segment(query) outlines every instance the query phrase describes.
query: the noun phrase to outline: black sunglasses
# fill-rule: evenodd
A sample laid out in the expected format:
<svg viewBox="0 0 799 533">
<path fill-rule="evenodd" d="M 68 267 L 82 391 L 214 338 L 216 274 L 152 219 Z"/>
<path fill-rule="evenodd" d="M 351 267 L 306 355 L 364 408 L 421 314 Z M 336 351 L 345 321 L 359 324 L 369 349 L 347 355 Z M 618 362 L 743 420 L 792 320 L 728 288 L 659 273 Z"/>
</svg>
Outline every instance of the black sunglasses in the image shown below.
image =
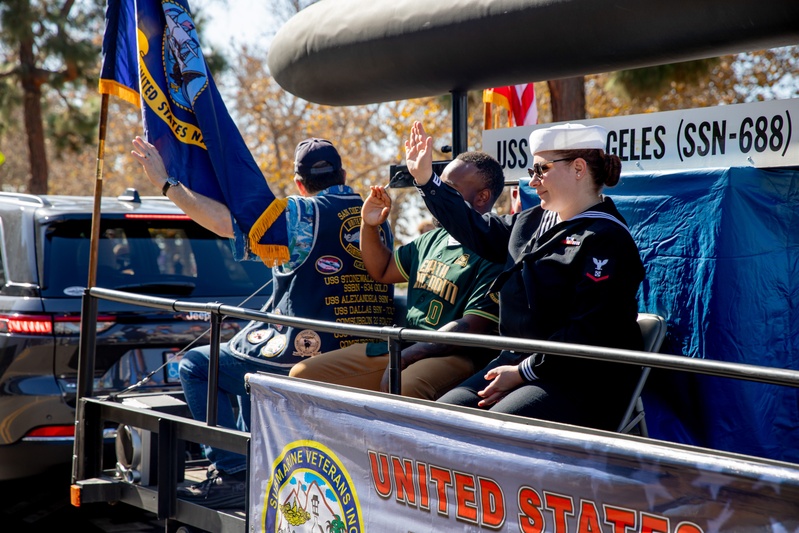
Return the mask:
<svg viewBox="0 0 799 533">
<path fill-rule="evenodd" d="M 547 161 L 543 163 L 534 163 L 532 168 L 528 168 L 527 170 L 530 177 L 539 179 L 543 178 L 543 174 L 549 170 L 549 165 L 562 161 L 570 161 L 575 159 L 573 158 L 562 158 L 554 160 L 550 161 Z"/>
</svg>

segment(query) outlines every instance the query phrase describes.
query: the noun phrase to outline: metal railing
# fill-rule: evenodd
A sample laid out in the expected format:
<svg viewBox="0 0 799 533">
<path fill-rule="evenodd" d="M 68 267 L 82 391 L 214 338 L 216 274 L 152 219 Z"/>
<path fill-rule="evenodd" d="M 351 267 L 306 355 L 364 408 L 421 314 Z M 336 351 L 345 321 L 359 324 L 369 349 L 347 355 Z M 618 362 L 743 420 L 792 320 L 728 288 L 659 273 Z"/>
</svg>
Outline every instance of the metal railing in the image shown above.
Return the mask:
<svg viewBox="0 0 799 533">
<path fill-rule="evenodd" d="M 96 298 L 178 312 L 207 312 L 211 314 L 211 358 L 218 360 L 221 320 L 223 316 L 312 329 L 332 333 L 344 333 L 356 336 L 385 338 L 389 341 L 390 354 L 391 392 L 396 393 L 399 389 L 399 347 L 401 342 L 431 342 L 501 350 L 513 350 L 525 353 L 541 352 L 550 354 L 607 361 L 711 375 L 799 388 L 799 371 L 753 365 L 613 348 L 491 335 L 454 333 L 421 330 L 398 327 L 356 325 L 293 317 L 215 303 L 198 303 L 134 294 L 96 287 L 87 290 L 88 298 L 84 297 L 84 303 L 80 350 L 80 358 L 92 362 L 96 335 L 92 320 L 97 314 Z M 93 363 L 88 375 L 80 375 L 78 382 L 78 398 L 92 394 Z"/>
<path fill-rule="evenodd" d="M 245 455 L 249 465 L 250 434 L 217 426 L 217 389 L 221 322 L 225 316 L 372 338 L 386 338 L 389 344 L 390 392 L 397 394 L 400 389 L 400 347 L 402 342 L 432 342 L 493 349 L 508 349 L 528 353 L 537 352 L 718 376 L 799 388 L 799 371 L 736 363 L 688 358 L 682 356 L 510 337 L 417 330 L 403 327 L 363 326 L 292 317 L 211 302 L 198 303 L 141 295 L 94 287 L 84 291 L 79 353 L 75 447 L 72 482 L 85 482 L 102 474 L 101 457 L 103 423 L 108 421 L 132 425 L 158 435 L 157 485 L 155 489 L 123 483 L 109 484 L 103 487 L 84 484 L 87 497 L 93 495 L 96 501 L 124 501 L 154 512 L 159 519 L 190 520 L 198 527 L 221 532 L 244 532 L 248 530 L 248 512 L 241 518 L 214 514 L 211 510 L 175 500 L 179 468 L 178 447 L 181 441 L 203 443 Z M 206 423 L 170 414 L 147 412 L 102 398 L 92 398 L 94 377 L 98 299 L 177 312 L 207 312 L 211 317 L 209 388 Z"/>
</svg>

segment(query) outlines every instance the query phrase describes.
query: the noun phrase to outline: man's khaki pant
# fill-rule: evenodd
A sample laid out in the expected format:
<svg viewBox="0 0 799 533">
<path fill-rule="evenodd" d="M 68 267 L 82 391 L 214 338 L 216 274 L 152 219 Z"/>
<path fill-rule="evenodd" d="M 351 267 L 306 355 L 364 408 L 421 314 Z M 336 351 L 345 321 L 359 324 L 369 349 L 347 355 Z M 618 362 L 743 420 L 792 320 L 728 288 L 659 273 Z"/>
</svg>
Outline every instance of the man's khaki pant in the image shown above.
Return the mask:
<svg viewBox="0 0 799 533">
<path fill-rule="evenodd" d="M 341 349 L 321 354 L 302 361 L 292 368 L 289 375 L 295 377 L 375 391 L 380 391 L 380 384 L 389 362 L 389 355 L 367 356 L 365 352 L 366 344 L 360 343 Z M 408 397 L 435 400 L 483 368 L 476 368 L 472 359 L 465 356 L 451 355 L 442 357 L 433 357 L 421 360 L 407 367 L 401 374 L 401 394 Z"/>
</svg>

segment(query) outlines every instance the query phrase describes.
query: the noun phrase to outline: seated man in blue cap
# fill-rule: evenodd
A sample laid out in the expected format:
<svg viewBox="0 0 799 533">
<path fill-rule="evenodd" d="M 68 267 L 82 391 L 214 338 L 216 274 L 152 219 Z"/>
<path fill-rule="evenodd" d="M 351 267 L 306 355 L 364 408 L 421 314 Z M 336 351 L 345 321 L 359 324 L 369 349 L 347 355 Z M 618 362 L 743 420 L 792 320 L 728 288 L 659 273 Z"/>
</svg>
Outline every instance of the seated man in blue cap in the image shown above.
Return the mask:
<svg viewBox="0 0 799 533">
<path fill-rule="evenodd" d="M 300 195 L 289 197 L 285 211 L 290 257 L 289 261 L 272 269 L 273 296 L 262 310 L 266 312 L 329 321 L 351 319 L 359 324 L 381 326 L 392 325 L 393 286 L 374 283 L 363 264 L 359 247 L 362 198 L 345 184 L 346 175 L 338 152 L 329 140 L 310 138 L 299 143 L 295 151 L 294 179 Z M 358 343 L 377 340 L 252 321 L 228 342 L 221 344 L 219 360 L 218 425 L 248 431 L 250 422 L 250 403 L 244 379 L 246 373 L 267 372 L 286 375 L 296 363 L 314 355 Z M 161 158 L 153 145 L 138 137 L 134 141 L 134 156 L 142 164 L 149 180 L 199 224 L 220 235 L 232 239 L 238 260 L 261 260 L 249 251 L 247 237 L 238 229 L 227 206 L 195 192 L 178 182 L 168 186 L 168 177 Z M 246 464 L 245 456 L 205 445 L 206 456 L 212 463 L 206 480 L 194 486 L 179 488 L 177 497 L 217 508 L 243 506 L 245 498 Z M 179 373 L 188 405 L 195 420 L 206 420 L 209 361 L 209 346 L 190 349 L 181 359 Z M 336 305 L 352 289 L 372 299 L 384 301 L 386 305 L 378 312 L 376 307 Z M 381 239 L 391 247 L 393 238 L 388 225 L 384 223 L 379 229 Z"/>
</svg>

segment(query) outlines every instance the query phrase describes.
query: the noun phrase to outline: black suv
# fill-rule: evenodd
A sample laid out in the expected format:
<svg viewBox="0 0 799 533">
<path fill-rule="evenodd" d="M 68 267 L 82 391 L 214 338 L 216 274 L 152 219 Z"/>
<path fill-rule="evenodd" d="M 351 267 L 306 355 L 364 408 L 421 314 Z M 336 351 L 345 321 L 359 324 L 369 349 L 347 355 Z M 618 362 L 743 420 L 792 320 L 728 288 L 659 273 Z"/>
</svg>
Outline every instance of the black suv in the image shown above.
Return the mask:
<svg viewBox="0 0 799 533">
<path fill-rule="evenodd" d="M 73 444 L 81 301 L 88 274 L 93 197 L 52 196 L 0 193 L 0 480 L 18 478 L 42 472 L 50 466 L 70 461 Z M 141 197 L 131 188 L 118 198 L 102 198 L 100 236 L 98 243 L 96 286 L 189 301 L 216 302 L 259 309 L 271 293 L 271 272 L 262 262 L 235 262 L 229 242 L 198 226 L 165 197 Z M 100 301 L 94 391 L 99 394 L 121 391 L 154 372 L 141 389 L 151 391 L 180 389 L 176 363 L 184 347 L 208 344 L 209 316 L 204 313 L 173 313 Z M 223 321 L 223 339 L 229 339 L 244 323 L 229 318 Z"/>
</svg>

